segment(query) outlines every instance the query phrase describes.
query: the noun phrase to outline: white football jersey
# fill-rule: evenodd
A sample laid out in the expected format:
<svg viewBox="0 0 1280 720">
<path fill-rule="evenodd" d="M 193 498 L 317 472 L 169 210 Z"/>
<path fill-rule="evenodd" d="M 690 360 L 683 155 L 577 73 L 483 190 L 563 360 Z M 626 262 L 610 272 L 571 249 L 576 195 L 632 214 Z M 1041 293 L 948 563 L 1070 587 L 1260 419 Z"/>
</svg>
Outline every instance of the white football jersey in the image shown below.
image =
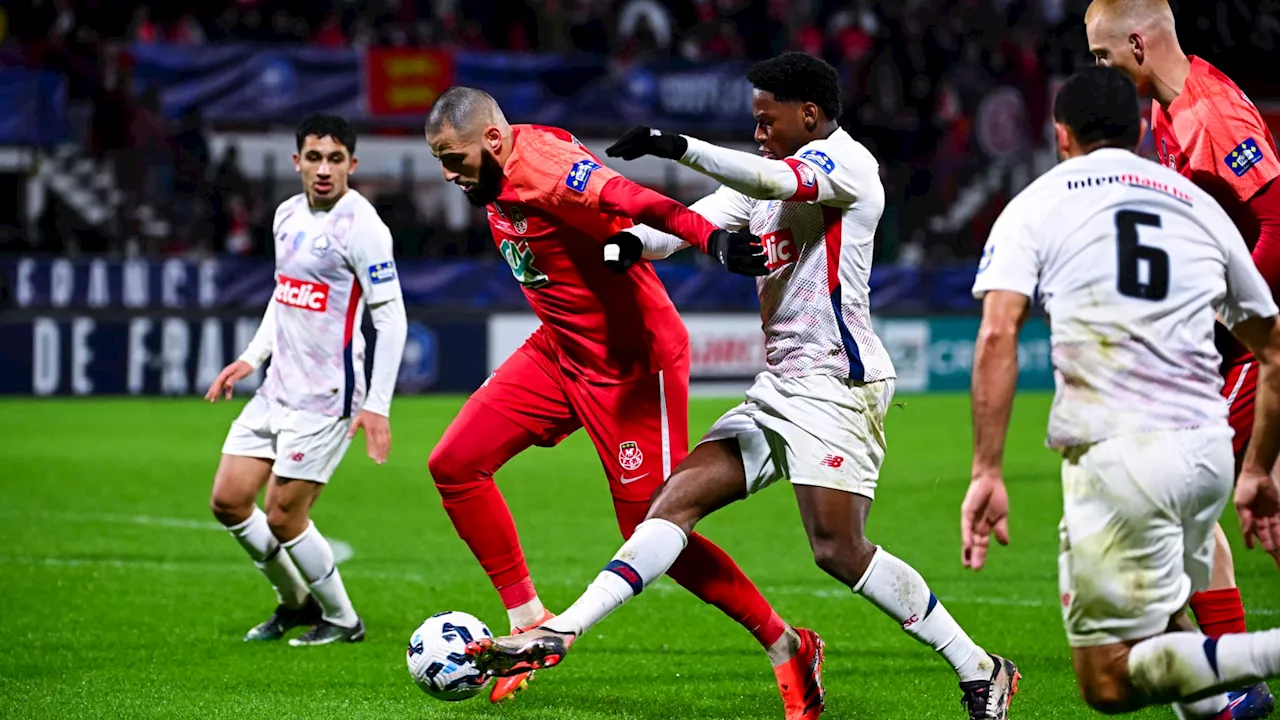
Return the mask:
<svg viewBox="0 0 1280 720">
<path fill-rule="evenodd" d="M 1120 435 L 1226 425 L 1227 412 L 1214 337 L 1215 309 L 1229 327 L 1246 318 L 1275 316 L 1277 308 L 1238 230 L 1223 209 L 1206 193 L 1176 172 L 1122 150 L 1102 149 L 1062 163 L 1035 181 L 1010 203 L 992 228 L 973 290 L 977 298 L 994 289 L 1035 297 L 1037 287 L 1050 319 L 1056 393 L 1049 424 L 1048 444 L 1059 449 L 1095 443 Z"/>
<path fill-rule="evenodd" d="M 271 305 L 275 315 L 275 338 L 267 376 L 260 392 L 288 408 L 332 416 L 347 417 L 360 409 L 365 396 L 364 343 L 361 327 L 366 302 L 375 305 L 401 298 L 390 232 L 368 200 L 355 190 L 348 190 L 329 211 L 312 211 L 304 194 L 294 196 L 278 206 L 273 224 L 276 265 L 276 286 Z"/>
<path fill-rule="evenodd" d="M 868 283 L 872 260 L 874 235 L 886 202 L 876 160 L 867 149 L 840 128 L 829 137 L 806 144 L 792 157 L 807 166 L 799 170 L 801 181 L 811 189 L 816 182 L 817 196 L 813 202 L 756 200 L 725 186 L 690 207 L 721 229 L 747 228 L 765 242 L 771 274 L 757 279 L 768 370 L 781 377 L 825 375 L 862 382 L 872 382 L 896 377 L 890 357 L 871 327 Z"/>
</svg>

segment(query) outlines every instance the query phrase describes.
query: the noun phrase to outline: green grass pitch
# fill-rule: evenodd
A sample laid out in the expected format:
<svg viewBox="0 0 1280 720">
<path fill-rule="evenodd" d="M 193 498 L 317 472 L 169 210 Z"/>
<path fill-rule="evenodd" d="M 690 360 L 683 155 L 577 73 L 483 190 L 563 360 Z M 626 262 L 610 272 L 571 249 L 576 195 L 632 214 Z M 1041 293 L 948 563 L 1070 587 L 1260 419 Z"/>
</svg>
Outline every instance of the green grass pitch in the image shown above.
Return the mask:
<svg viewBox="0 0 1280 720">
<path fill-rule="evenodd" d="M 340 567 L 369 632 L 362 645 L 303 649 L 241 643 L 241 634 L 270 610 L 274 597 L 237 545 L 211 521 L 207 498 L 222 439 L 244 399 L 211 407 L 192 400 L 7 400 L 0 407 L 0 718 L 396 718 L 563 718 L 569 720 L 782 717 L 769 663 L 746 632 L 665 579 L 593 630 L 561 667 L 539 673 L 528 692 L 497 708 L 480 698 L 453 705 L 431 700 L 412 685 L 403 655 L 409 633 L 427 615 L 449 608 L 470 611 L 501 631 L 506 622 L 500 601 L 446 518 L 425 468 L 429 452 L 460 405 L 461 398 L 404 398 L 395 403 L 393 456 L 385 467 L 371 464 L 359 438 L 313 512 L 319 528 L 354 551 Z M 888 419 L 890 449 L 869 535 L 920 570 L 959 621 L 981 645 L 1016 659 L 1025 675 L 1013 718 L 1092 718 L 1076 696 L 1056 600 L 1056 531 L 1061 502 L 1055 457 L 1041 445 L 1049 397 L 1021 396 L 1014 417 L 1006 469 L 1013 504 L 1012 547 L 996 549 L 981 575 L 961 570 L 957 510 L 967 483 L 970 437 L 966 396 L 903 397 Z M 789 488 L 778 486 L 716 515 L 699 528 L 729 550 L 789 621 L 817 629 L 827 641 L 828 717 L 863 719 L 961 718 L 956 682 L 942 661 L 813 565 Z M 554 449 L 531 449 L 497 476 L 520 528 L 530 567 L 543 599 L 552 610 L 565 608 L 620 545 L 599 465 L 581 433 Z M 1237 548 L 1237 568 L 1254 630 L 1280 624 L 1280 575 L 1265 555 Z M 690 421 L 696 436 L 734 400 L 695 400 Z M 1238 536 L 1233 513 L 1227 513 L 1228 533 Z M 1173 717 L 1163 709 L 1135 717 Z"/>
</svg>

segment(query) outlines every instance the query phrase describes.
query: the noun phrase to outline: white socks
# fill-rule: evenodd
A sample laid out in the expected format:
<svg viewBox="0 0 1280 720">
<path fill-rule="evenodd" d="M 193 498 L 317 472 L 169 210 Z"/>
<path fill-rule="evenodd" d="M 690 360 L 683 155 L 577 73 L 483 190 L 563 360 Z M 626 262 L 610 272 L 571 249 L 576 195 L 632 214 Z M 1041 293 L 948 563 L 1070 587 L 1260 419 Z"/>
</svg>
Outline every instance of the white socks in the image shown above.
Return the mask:
<svg viewBox="0 0 1280 720">
<path fill-rule="evenodd" d="M 687 537 L 679 527 L 665 520 L 653 519 L 642 522 L 606 567 L 589 586 L 582 596 L 568 610 L 543 624 L 547 629 L 580 635 L 640 592 L 643 588 L 666 572 L 676 560 L 687 544 Z"/>
<path fill-rule="evenodd" d="M 1131 683 L 1154 703 L 1166 703 L 1188 698 L 1204 698 L 1227 690 L 1250 685 L 1280 675 L 1280 628 L 1262 632 L 1225 635 L 1215 640 L 1199 634 L 1186 632 L 1165 634 L 1139 643 L 1130 650 L 1128 663 Z"/>
<path fill-rule="evenodd" d="M 905 632 L 942 655 L 955 670 L 961 681 L 988 680 L 996 667 L 990 656 L 972 641 L 933 594 L 919 573 L 902 561 L 878 547 L 864 575 L 852 589 L 900 624 Z"/>
<path fill-rule="evenodd" d="M 507 610 L 512 631 L 533 626 L 541 622 L 548 612 L 535 594 L 533 599 L 519 606 Z"/>
<path fill-rule="evenodd" d="M 1173 703 L 1172 708 L 1178 720 L 1211 720 L 1218 717 L 1229 705 L 1229 700 L 1226 694 L 1218 694 L 1205 699 L 1194 702 Z"/>
<path fill-rule="evenodd" d="M 773 666 L 778 667 L 790 661 L 800 649 L 800 638 L 795 629 L 788 625 L 782 635 L 770 646 L 765 650 Z"/>
<path fill-rule="evenodd" d="M 358 617 L 352 606 L 335 563 L 331 547 L 311 522 L 303 533 L 283 545 L 309 586 L 310 590 L 322 608 L 324 620 L 342 627 L 354 627 L 358 622 Z"/>
<path fill-rule="evenodd" d="M 228 529 L 275 589 L 279 603 L 289 608 L 299 608 L 304 604 L 309 594 L 308 589 L 293 561 L 287 553 L 281 552 L 281 546 L 270 530 L 265 513 L 255 505 L 249 519 Z"/>
</svg>

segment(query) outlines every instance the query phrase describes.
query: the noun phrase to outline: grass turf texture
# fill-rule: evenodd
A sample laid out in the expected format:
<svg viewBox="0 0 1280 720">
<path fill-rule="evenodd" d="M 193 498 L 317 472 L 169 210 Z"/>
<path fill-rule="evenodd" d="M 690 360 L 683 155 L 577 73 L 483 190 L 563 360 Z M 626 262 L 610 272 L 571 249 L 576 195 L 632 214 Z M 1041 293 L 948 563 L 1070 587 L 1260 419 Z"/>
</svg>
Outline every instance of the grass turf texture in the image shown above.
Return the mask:
<svg viewBox="0 0 1280 720">
<path fill-rule="evenodd" d="M 397 400 L 391 461 L 381 468 L 369 462 L 359 437 L 313 513 L 321 531 L 352 546 L 355 555 L 341 565 L 347 587 L 369 630 L 365 644 L 308 649 L 241 643 L 241 635 L 270 611 L 274 596 L 235 542 L 212 523 L 206 502 L 222 439 L 244 399 L 212 407 L 190 400 L 11 400 L 0 402 L 0 626 L 0 716 L 30 718 L 561 718 L 572 720 L 635 718 L 781 718 L 781 707 L 768 661 L 740 627 L 664 579 L 592 631 L 560 667 L 539 673 L 528 692 L 497 708 L 482 697 L 455 705 L 433 701 L 412 685 L 403 654 L 409 634 L 426 616 L 444 609 L 466 610 L 505 631 L 505 614 L 487 579 L 449 524 L 425 469 L 428 454 L 461 404 L 457 397 Z M 960 395 L 904 397 L 887 422 L 891 446 L 868 534 L 916 567 L 978 643 L 1016 659 L 1025 675 L 1014 718 L 1092 718 L 1077 698 L 1056 600 L 1056 527 L 1061 507 L 1056 458 L 1041 446 L 1048 396 L 1024 395 L 1015 410 L 1006 470 L 1012 497 L 1012 547 L 995 549 L 985 572 L 970 575 L 959 564 L 958 511 L 969 469 L 968 399 Z M 868 604 L 814 567 L 789 488 L 780 485 L 723 511 L 699 528 L 730 551 L 790 622 L 818 629 L 828 643 L 828 714 L 834 718 L 960 718 L 959 691 L 945 664 Z M 599 464 L 586 437 L 579 433 L 556 449 L 533 449 L 515 460 L 497 476 L 518 522 L 531 570 L 545 604 L 558 611 L 573 600 L 620 544 Z M 1280 624 L 1280 576 L 1265 555 L 1237 548 L 1237 567 L 1253 630 Z M 690 423 L 696 434 L 708 426 L 732 400 L 695 400 Z M 1239 537 L 1233 513 L 1227 513 L 1228 533 Z M 1166 709 L 1134 717 L 1173 717 Z"/>
</svg>

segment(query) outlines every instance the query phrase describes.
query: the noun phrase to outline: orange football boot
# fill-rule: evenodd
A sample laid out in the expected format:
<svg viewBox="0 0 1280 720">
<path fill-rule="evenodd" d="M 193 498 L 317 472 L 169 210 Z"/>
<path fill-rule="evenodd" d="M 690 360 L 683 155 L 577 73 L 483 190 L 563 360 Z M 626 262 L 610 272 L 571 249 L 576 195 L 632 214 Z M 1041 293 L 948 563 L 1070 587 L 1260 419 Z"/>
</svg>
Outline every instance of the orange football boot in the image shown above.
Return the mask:
<svg viewBox="0 0 1280 720">
<path fill-rule="evenodd" d="M 795 655 L 787 662 L 774 668 L 779 689 L 783 699 L 786 720 L 817 720 L 824 710 L 824 691 L 821 674 L 824 658 L 824 642 L 813 630 L 794 628 L 800 639 L 800 645 Z"/>
<path fill-rule="evenodd" d="M 495 704 L 508 700 L 517 693 L 527 688 L 533 671 L 528 671 L 508 677 L 495 677 L 490 694 L 490 702 Z M 512 635 L 523 633 L 548 621 L 554 617 L 553 613 L 546 611 L 544 617 L 532 625 L 522 628 L 513 629 Z"/>
</svg>

